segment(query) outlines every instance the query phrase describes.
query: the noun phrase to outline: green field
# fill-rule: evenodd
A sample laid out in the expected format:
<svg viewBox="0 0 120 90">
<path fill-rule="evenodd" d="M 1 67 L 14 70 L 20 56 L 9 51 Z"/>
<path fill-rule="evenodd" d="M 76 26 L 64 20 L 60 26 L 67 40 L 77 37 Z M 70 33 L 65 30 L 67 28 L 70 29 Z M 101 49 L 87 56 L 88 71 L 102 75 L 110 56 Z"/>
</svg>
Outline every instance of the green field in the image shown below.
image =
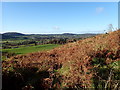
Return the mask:
<svg viewBox="0 0 120 90">
<path fill-rule="evenodd" d="M 14 53 L 19 54 L 25 54 L 39 51 L 43 51 L 52 49 L 59 46 L 60 45 L 54 44 L 46 44 L 44 45 L 30 46 L 23 47 L 10 49 L 3 49 L 2 52 Z"/>
</svg>

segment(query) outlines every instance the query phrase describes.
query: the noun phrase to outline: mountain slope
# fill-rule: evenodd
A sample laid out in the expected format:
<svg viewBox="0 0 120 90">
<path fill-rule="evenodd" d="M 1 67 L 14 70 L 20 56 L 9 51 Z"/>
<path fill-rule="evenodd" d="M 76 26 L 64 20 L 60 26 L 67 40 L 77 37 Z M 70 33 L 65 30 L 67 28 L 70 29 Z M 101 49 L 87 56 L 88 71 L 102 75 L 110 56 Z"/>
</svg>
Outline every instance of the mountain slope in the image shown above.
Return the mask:
<svg viewBox="0 0 120 90">
<path fill-rule="evenodd" d="M 115 62 L 120 61 L 120 30 L 106 34 L 104 34 L 78 41 L 73 43 L 69 43 L 60 47 L 54 49 L 50 51 L 33 53 L 25 55 L 21 55 L 13 57 L 8 60 L 3 62 L 3 72 L 10 71 L 12 66 L 12 72 L 20 73 L 23 77 L 24 81 L 26 81 L 26 83 L 31 82 L 32 82 L 32 80 L 36 80 L 35 82 L 36 84 L 31 83 L 29 84 L 31 85 L 27 84 L 28 87 L 32 86 L 35 88 L 39 87 L 39 88 L 43 87 L 43 89 L 50 88 L 58 89 L 59 88 L 76 88 L 80 89 L 93 88 L 105 87 L 109 87 L 106 83 L 106 82 L 110 83 L 106 80 L 111 72 L 111 70 L 115 70 L 112 74 L 117 76 L 113 78 L 116 80 L 117 79 L 118 81 L 119 72 L 118 68 L 114 68 L 118 65 L 114 66 L 110 66 Z M 113 80 L 110 84 L 113 86 L 110 86 L 112 89 L 115 88 L 114 82 Z M 105 82 L 101 82 L 99 78 L 100 77 L 103 81 L 105 78 Z M 30 72 L 28 72 L 30 75 L 26 74 L 26 72 L 29 71 L 30 69 Z M 28 71 L 20 71 L 22 69 L 27 70 Z M 36 72 L 40 78 L 36 77 Z M 25 79 L 27 78 L 31 78 L 33 79 L 31 80 Z M 39 74 L 44 71 L 44 72 L 47 72 L 43 74 Z M 35 72 L 32 68 L 36 68 Z M 20 86 L 25 88 L 25 85 Z M 34 78 L 31 76 L 33 73 Z M 3 74 L 4 77 L 7 74 Z M 39 82 L 37 81 L 42 80 Z M 103 73 L 105 74 L 100 74 Z M 45 76 L 47 77 L 42 77 Z"/>
</svg>

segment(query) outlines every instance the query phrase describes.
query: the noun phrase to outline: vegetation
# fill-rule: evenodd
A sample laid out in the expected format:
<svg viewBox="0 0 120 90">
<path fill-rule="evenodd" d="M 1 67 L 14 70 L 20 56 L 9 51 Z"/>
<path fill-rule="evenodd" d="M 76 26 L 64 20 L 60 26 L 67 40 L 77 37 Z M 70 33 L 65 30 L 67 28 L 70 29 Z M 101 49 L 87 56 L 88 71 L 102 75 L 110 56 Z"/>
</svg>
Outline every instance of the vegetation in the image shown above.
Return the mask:
<svg viewBox="0 0 120 90">
<path fill-rule="evenodd" d="M 4 49 L 2 50 L 3 56 L 2 54 L 3 58 L 2 57 L 3 61 L 5 58 L 10 58 L 12 56 L 20 54 L 25 54 L 34 52 L 43 51 L 49 50 L 54 48 L 60 45 L 54 44 L 46 44 L 44 45 L 30 46 L 23 47 L 10 49 Z"/>
<path fill-rule="evenodd" d="M 2 34 L 2 40 L 3 40 L 2 44 L 2 48 L 4 49 L 13 48 L 17 48 L 22 46 L 25 45 L 25 46 L 30 44 L 34 45 L 49 44 L 64 44 L 70 42 L 74 42 L 83 38 L 90 37 L 90 36 L 94 36 L 97 34 L 68 34 L 70 33 L 62 34 L 24 34 L 13 32 L 8 32 L 10 33 L 6 33 Z"/>
<path fill-rule="evenodd" d="M 1 34 L 2 35 L 2 39 L 5 40 L 25 40 L 26 39 L 27 40 L 34 39 L 38 40 L 36 39 L 52 39 L 56 38 L 60 39 L 60 38 L 64 39 L 65 38 L 70 38 L 68 39 L 73 38 L 71 39 L 76 38 L 84 38 L 92 36 L 95 36 L 97 34 L 74 34 L 70 33 L 56 34 L 25 34 L 14 32 L 10 32 Z"/>
<path fill-rule="evenodd" d="M 41 50 L 39 51 L 42 51 L 48 49 L 46 48 L 50 49 L 48 48 L 52 49 L 52 47 L 55 47 L 59 45 L 64 44 L 71 42 L 75 42 L 81 39 L 92 36 L 94 36 L 97 34 L 73 34 L 69 33 L 59 34 L 25 34 L 14 32 L 10 32 L 6 33 L 0 35 L 2 35 L 2 40 L 4 41 L 0 42 L 0 44 L 2 47 L 2 49 L 0 53 L 2 53 L 2 60 L 6 59 L 7 58 L 11 58 L 9 57 L 14 56 L 18 54 L 24 54 L 33 52 Z M 44 46 L 45 44 L 45 48 Z M 51 45 L 52 44 L 54 45 Z"/>
<path fill-rule="evenodd" d="M 42 90 L 51 89 L 55 90 L 62 89 L 77 89 L 82 90 L 91 89 L 91 88 L 95 90 L 119 90 L 120 88 L 120 77 L 119 79 L 120 71 L 120 66 L 119 68 L 120 62 L 120 30 L 105 34 L 104 34 L 78 41 L 72 43 L 68 43 L 57 48 L 48 51 L 31 53 L 26 55 L 19 55 L 15 56 L 3 61 L 2 64 L 2 68 L 3 74 L 2 72 L 3 80 L 3 89 L 6 90 L 10 89 L 11 90 L 37 90 L 44 89 Z"/>
<path fill-rule="evenodd" d="M 46 44 L 44 45 L 30 46 L 17 48 L 9 49 L 3 49 L 3 52 L 9 52 L 19 54 L 23 54 L 35 52 L 41 51 L 48 50 L 52 49 L 60 45 L 54 44 Z"/>
</svg>

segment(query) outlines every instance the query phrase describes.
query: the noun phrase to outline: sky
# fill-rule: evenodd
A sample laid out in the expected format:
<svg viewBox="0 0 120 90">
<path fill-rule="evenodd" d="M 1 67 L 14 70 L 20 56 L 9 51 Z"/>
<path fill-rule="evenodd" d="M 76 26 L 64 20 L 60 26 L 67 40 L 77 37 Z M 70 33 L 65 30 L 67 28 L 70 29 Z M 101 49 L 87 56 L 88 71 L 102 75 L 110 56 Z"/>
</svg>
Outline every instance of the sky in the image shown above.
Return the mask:
<svg viewBox="0 0 120 90">
<path fill-rule="evenodd" d="M 53 34 L 72 33 L 80 34 L 83 33 L 104 33 L 104 30 L 108 30 L 108 25 L 111 24 L 112 24 L 114 28 L 118 28 L 118 3 L 116 2 L 3 2 L 2 5 L 2 27 L 1 32 L 18 32 L 28 34 Z"/>
</svg>

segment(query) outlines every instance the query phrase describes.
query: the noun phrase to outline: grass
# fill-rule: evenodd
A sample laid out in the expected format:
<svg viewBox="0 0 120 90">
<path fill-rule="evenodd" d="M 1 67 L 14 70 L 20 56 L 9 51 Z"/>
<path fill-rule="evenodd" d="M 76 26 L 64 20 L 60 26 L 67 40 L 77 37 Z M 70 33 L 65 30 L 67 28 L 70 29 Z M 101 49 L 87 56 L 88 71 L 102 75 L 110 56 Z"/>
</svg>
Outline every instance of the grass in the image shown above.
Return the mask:
<svg viewBox="0 0 120 90">
<path fill-rule="evenodd" d="M 3 49 L 2 52 L 14 53 L 19 54 L 25 54 L 35 52 L 48 50 L 52 49 L 59 46 L 60 45 L 54 44 L 46 44 L 44 45 L 30 46 L 17 48 L 9 49 Z"/>
</svg>

